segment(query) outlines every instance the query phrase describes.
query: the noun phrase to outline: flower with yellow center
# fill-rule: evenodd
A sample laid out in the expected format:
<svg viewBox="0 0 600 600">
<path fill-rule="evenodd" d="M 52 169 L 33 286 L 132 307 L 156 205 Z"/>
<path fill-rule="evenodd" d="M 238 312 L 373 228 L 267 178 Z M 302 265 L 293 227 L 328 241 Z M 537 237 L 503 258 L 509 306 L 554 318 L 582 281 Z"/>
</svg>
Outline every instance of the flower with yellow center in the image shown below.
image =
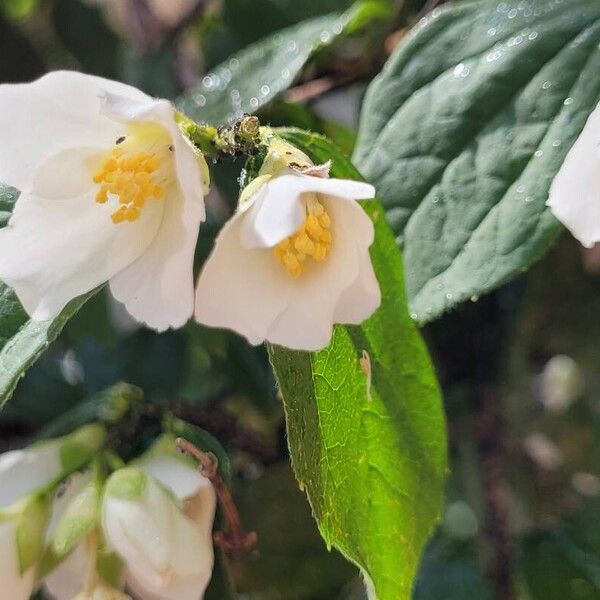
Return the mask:
<svg viewBox="0 0 600 600">
<path fill-rule="evenodd" d="M 204 158 L 183 135 L 177 123 L 175 109 L 168 101 L 153 99 L 136 89 L 116 82 L 72 72 L 54 72 L 30 84 L 0 85 L 0 130 L 4 139 L 0 147 L 0 181 L 21 190 L 8 225 L 0 230 L 0 279 L 13 288 L 28 313 L 35 321 L 55 317 L 70 300 L 108 281 L 111 292 L 133 317 L 158 330 L 184 325 L 193 312 L 194 296 L 192 267 L 199 226 L 205 217 L 204 200 L 209 173 Z"/>
<path fill-rule="evenodd" d="M 356 200 L 374 197 L 374 187 L 362 182 L 328 178 L 328 164 L 316 168 L 306 156 L 290 145 L 275 140 L 258 176 L 242 193 L 239 209 L 222 230 L 199 278 L 196 296 L 196 320 L 206 325 L 229 328 L 243 335 L 254 345 L 266 341 L 295 349 L 315 350 L 325 347 L 331 339 L 333 323 L 358 324 L 371 315 L 380 303 L 380 290 L 372 268 L 368 249 L 373 241 L 373 224 Z"/>
</svg>

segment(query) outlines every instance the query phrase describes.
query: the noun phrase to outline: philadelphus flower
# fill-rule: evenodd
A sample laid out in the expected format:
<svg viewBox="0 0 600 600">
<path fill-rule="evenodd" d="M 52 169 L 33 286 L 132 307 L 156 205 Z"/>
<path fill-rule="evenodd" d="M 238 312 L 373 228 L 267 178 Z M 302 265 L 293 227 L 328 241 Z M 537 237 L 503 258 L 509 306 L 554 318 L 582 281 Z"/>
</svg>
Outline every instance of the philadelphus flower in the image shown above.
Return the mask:
<svg viewBox="0 0 600 600">
<path fill-rule="evenodd" d="M 591 247 L 600 240 L 600 198 L 597 193 L 600 186 L 600 103 L 589 118 L 581 134 L 572 147 L 551 186 L 549 198 L 547 203 L 555 217 L 560 220 L 581 243 L 584 247 Z"/>
<path fill-rule="evenodd" d="M 0 580 L 3 597 L 13 600 L 28 600 L 33 590 L 36 567 L 43 550 L 46 529 L 50 515 L 50 488 L 66 474 L 82 465 L 98 450 L 104 439 L 104 430 L 101 426 L 89 425 L 68 436 L 33 446 L 27 449 L 8 452 L 0 455 Z"/>
<path fill-rule="evenodd" d="M 0 129 L 4 141 L 0 148 L 0 180 L 21 190 L 9 224 L 0 231 L 0 279 L 13 288 L 30 317 L 37 320 L 55 317 L 70 300 L 108 281 L 113 296 L 122 303 L 133 317 L 158 330 L 184 325 L 193 312 L 193 259 L 199 226 L 205 215 L 203 199 L 208 179 L 207 163 L 177 127 L 175 109 L 167 100 L 156 100 L 125 84 L 72 72 L 54 72 L 30 84 L 0 85 Z"/>
<path fill-rule="evenodd" d="M 197 287 L 195 317 L 202 324 L 229 328 L 243 335 L 254 345 L 267 341 L 294 349 L 317 350 L 329 344 L 334 323 L 358 324 L 371 315 L 380 304 L 380 290 L 372 268 L 368 250 L 374 239 L 373 224 L 356 200 L 374 197 L 374 188 L 366 183 L 328 178 L 328 165 L 315 167 L 307 156 L 279 139 L 273 143 L 258 176 L 242 193 L 238 210 L 222 230 L 201 274 Z"/>
<path fill-rule="evenodd" d="M 125 562 L 127 585 L 137 597 L 143 600 L 200 600 L 211 577 L 213 563 L 213 551 L 211 534 L 215 508 L 215 493 L 207 486 L 198 497 L 204 509 L 188 518 L 178 505 L 176 497 L 156 480 L 135 467 L 126 467 L 114 473 L 108 480 L 102 510 L 102 520 L 104 533 L 109 544 Z"/>
</svg>

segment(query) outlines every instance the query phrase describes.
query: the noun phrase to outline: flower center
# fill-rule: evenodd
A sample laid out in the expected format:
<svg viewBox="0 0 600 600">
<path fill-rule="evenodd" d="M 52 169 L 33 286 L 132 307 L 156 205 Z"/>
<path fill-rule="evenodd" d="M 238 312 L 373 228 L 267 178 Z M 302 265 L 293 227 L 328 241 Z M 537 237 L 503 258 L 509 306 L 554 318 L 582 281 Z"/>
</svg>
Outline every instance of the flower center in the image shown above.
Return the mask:
<svg viewBox="0 0 600 600">
<path fill-rule="evenodd" d="M 301 276 L 307 265 L 307 261 L 309 257 L 318 262 L 323 261 L 330 253 L 332 244 L 331 219 L 315 194 L 311 194 L 306 204 L 306 218 L 304 222 L 296 232 L 276 245 L 273 250 L 275 255 L 291 276 L 297 278 Z"/>
<path fill-rule="evenodd" d="M 172 179 L 173 169 L 169 137 L 158 126 L 146 125 L 141 129 L 132 129 L 131 135 L 121 137 L 116 141 L 115 146 L 104 160 L 100 168 L 93 176 L 93 181 L 100 186 L 96 196 L 96 202 L 103 204 L 115 197 L 120 206 L 111 214 L 112 221 L 116 224 L 127 221 L 132 222 L 139 218 L 142 209 L 149 200 L 159 200 L 165 197 L 167 187 Z"/>
</svg>

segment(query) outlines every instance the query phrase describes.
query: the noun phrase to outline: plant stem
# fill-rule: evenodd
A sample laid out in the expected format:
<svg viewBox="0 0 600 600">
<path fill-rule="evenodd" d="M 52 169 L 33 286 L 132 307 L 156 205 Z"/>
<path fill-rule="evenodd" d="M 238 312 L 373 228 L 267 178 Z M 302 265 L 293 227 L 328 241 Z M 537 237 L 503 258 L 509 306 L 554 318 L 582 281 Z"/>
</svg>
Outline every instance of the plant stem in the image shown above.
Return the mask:
<svg viewBox="0 0 600 600">
<path fill-rule="evenodd" d="M 218 460 L 214 454 L 201 451 L 193 444 L 182 438 L 177 438 L 176 443 L 181 450 L 198 461 L 200 471 L 212 484 L 218 496 L 228 527 L 227 532 L 216 532 L 214 538 L 216 543 L 223 548 L 228 555 L 234 555 L 251 550 L 256 545 L 257 537 L 256 532 L 245 532 L 241 518 L 231 494 L 218 471 Z"/>
</svg>

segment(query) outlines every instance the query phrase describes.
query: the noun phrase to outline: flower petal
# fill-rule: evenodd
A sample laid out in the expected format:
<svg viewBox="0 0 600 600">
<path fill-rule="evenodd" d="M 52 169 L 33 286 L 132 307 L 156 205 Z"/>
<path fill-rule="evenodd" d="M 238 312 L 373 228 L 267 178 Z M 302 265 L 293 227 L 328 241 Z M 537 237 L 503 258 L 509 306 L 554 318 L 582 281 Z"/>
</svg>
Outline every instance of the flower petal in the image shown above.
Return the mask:
<svg viewBox="0 0 600 600">
<path fill-rule="evenodd" d="M 600 239 L 600 103 L 588 120 L 581 134 L 572 147 L 551 186 L 548 205 L 556 218 L 561 221 L 584 246 L 591 247 Z"/>
<path fill-rule="evenodd" d="M 376 278 L 368 252 L 366 251 L 359 258 L 359 272 L 357 277 L 353 284 L 344 290 L 338 300 L 333 317 L 335 323 L 360 325 L 365 319 L 370 317 L 381 304 L 381 294 L 379 284 Z"/>
<path fill-rule="evenodd" d="M 163 219 L 157 234 L 144 253 L 133 263 L 115 276 L 110 282 L 110 289 L 114 297 L 125 305 L 128 312 L 136 319 L 159 331 L 172 327 L 176 328 L 184 325 L 192 315 L 194 310 L 194 284 L 193 269 L 194 255 L 201 221 L 204 217 L 203 207 L 200 203 L 185 201 L 177 189 L 164 198 L 165 207 Z"/>
<path fill-rule="evenodd" d="M 33 591 L 34 583 L 34 568 L 30 568 L 22 576 L 20 571 L 17 547 L 15 520 L 8 520 L 0 523 L 0 580 L 2 587 L 2 597 L 12 600 L 28 600 Z"/>
<path fill-rule="evenodd" d="M 85 580 L 85 575 L 89 567 L 90 556 L 85 547 L 83 543 L 77 546 L 74 551 L 61 562 L 44 580 L 45 591 L 55 600 L 72 600 L 80 591 L 83 587 Z"/>
<path fill-rule="evenodd" d="M 244 224 L 241 243 L 248 248 L 272 247 L 296 231 L 305 219 L 305 212 L 300 200 L 300 194 L 314 192 L 350 201 L 374 197 L 374 187 L 361 181 L 331 179 L 305 175 L 290 171 L 270 180 L 258 191 L 261 195 L 248 212 L 248 219 Z"/>
<path fill-rule="evenodd" d="M 54 440 L 37 447 L 7 452 L 0 455 L 0 507 L 8 507 L 27 495 L 49 483 L 60 475 L 63 470 L 59 450 L 61 440 Z"/>
<path fill-rule="evenodd" d="M 140 600 L 197 600 L 203 597 L 204 591 L 210 580 L 214 561 L 214 556 L 212 544 L 212 531 L 216 505 L 216 494 L 212 485 L 204 486 L 186 505 L 185 513 L 195 524 L 204 541 L 204 551 L 198 556 L 191 556 L 193 560 L 193 567 L 188 574 L 178 573 L 163 586 L 150 588 L 146 583 L 138 579 L 130 572 L 127 577 L 128 586 Z M 186 553 L 190 556 L 189 550 L 185 545 L 176 543 L 173 548 L 174 552 L 172 562 L 179 565 L 183 563 L 180 553 Z M 175 535 L 176 539 L 183 536 L 185 531 L 179 536 Z M 201 566 L 200 574 L 197 566 Z M 185 527 L 189 527 L 188 521 Z"/>
<path fill-rule="evenodd" d="M 208 173 L 204 158 L 201 154 L 182 133 L 175 120 L 175 108 L 168 100 L 154 100 L 150 103 L 145 101 L 133 101 L 128 98 L 109 93 L 105 95 L 104 113 L 115 119 L 125 122 L 148 121 L 160 124 L 169 132 L 173 145 L 176 170 L 178 182 L 182 193 L 186 201 L 198 203 L 201 208 L 201 220 L 205 221 L 204 195 L 207 190 L 208 183 L 205 179 Z"/>
<path fill-rule="evenodd" d="M 60 71 L 51 73 L 30 84 L 0 84 L 0 129 L 4 141 L 0 148 L 0 180 L 25 192 L 30 192 L 32 176 L 38 165 L 50 156 L 68 147 L 80 146 L 82 142 L 107 147 L 112 145 L 123 129 L 122 124 L 110 119 L 100 113 L 100 95 L 109 92 L 140 101 L 150 101 L 149 97 L 133 87 L 109 80 L 75 72 Z"/>
<path fill-rule="evenodd" d="M 109 217 L 115 208 L 107 204 L 96 204 L 93 193 L 89 195 L 66 200 L 47 200 L 21 194 L 8 226 L 0 230 L 0 279 L 13 288 L 28 314 L 36 320 L 56 317 L 69 301 L 109 280 L 139 257 L 154 239 L 162 218 L 164 202 L 150 202 L 135 222 L 114 225 Z"/>
<path fill-rule="evenodd" d="M 49 200 L 65 200 L 83 196 L 90 190 L 93 185 L 92 177 L 106 152 L 106 148 L 94 147 L 72 147 L 60 151 L 41 162 L 38 166 L 33 177 L 31 194 L 35 196 Z"/>
<path fill-rule="evenodd" d="M 246 213 L 237 213 L 223 228 L 218 237 L 213 251 L 205 263 L 197 285 L 195 316 L 200 323 L 211 326 L 229 328 L 246 337 L 251 344 L 259 344 L 265 339 L 265 335 L 273 321 L 286 305 L 294 287 L 294 281 L 277 261 L 271 249 L 258 248 L 250 249 L 243 247 L 241 241 L 241 232 Z"/>
<path fill-rule="evenodd" d="M 173 576 L 168 584 L 160 587 L 154 587 L 146 585 L 139 580 L 132 574 L 128 574 L 127 579 L 127 586 L 139 600 L 200 600 L 204 597 L 204 592 L 210 580 L 211 572 L 206 576 Z"/>
<path fill-rule="evenodd" d="M 345 297 L 346 290 L 354 284 L 359 276 L 362 257 L 360 255 L 373 239 L 373 226 L 371 221 L 357 202 L 350 203 L 331 196 L 320 196 L 332 221 L 331 229 L 333 240 L 331 253 L 323 263 L 310 266 L 302 276 L 295 281 L 295 288 L 286 307 L 279 315 L 270 328 L 266 336 L 268 341 L 293 349 L 313 351 L 321 349 L 329 344 L 334 323 L 340 322 L 336 317 L 339 309 L 344 317 L 350 314 L 349 304 L 353 304 L 351 317 L 367 313 L 367 308 L 372 308 L 373 301 L 366 307 L 362 307 L 363 297 L 342 301 L 342 308 L 338 309 L 341 299 Z"/>
<path fill-rule="evenodd" d="M 135 461 L 134 465 L 147 475 L 154 478 L 172 491 L 178 499 L 183 500 L 193 496 L 206 488 L 212 488 L 209 480 L 200 473 L 192 459 L 183 455 L 176 450 L 175 436 L 168 434 L 164 434 L 153 443 L 153 445 Z"/>
</svg>

